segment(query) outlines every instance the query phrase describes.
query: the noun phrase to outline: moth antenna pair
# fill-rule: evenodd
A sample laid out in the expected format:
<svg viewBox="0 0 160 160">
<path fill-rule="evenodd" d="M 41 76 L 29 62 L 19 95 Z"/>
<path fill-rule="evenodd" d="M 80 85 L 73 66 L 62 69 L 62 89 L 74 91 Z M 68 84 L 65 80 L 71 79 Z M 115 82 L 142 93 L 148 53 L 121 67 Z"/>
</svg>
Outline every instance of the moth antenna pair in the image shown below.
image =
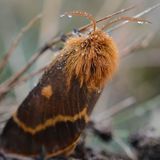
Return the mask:
<svg viewBox="0 0 160 160">
<path fill-rule="evenodd" d="M 120 22 L 118 21 L 123 21 L 136 22 L 141 24 L 146 23 L 152 23 L 150 21 L 139 18 L 130 17 L 126 16 L 121 16 L 123 17 L 119 17 L 115 19 L 112 21 L 111 21 L 107 24 L 102 27 L 101 30 L 104 30 L 115 23 Z"/>
<path fill-rule="evenodd" d="M 80 16 L 85 17 L 91 21 L 93 26 L 93 31 L 97 30 L 96 29 L 96 21 L 94 17 L 90 14 L 86 12 L 80 11 L 70 11 L 72 12 L 67 12 L 62 15 L 61 16 L 61 17 L 66 16 Z"/>
<path fill-rule="evenodd" d="M 115 13 L 115 14 L 105 17 L 102 19 L 98 21 L 96 21 L 94 17 L 90 14 L 86 12 L 80 11 L 73 11 L 64 13 L 61 17 L 66 16 L 80 16 L 85 17 L 91 21 L 93 28 L 93 33 L 96 29 L 96 24 L 99 22 L 103 22 L 103 21 L 111 18 L 117 15 L 133 8 L 134 7 L 130 8 L 129 8 L 125 10 L 121 10 L 121 11 Z M 140 18 L 129 17 L 127 16 L 121 16 L 123 17 L 119 17 L 110 22 L 102 27 L 101 30 L 103 30 L 107 28 L 115 23 L 119 22 L 120 21 L 127 21 L 140 23 L 144 24 L 142 23 L 152 23 L 148 21 Z"/>
</svg>

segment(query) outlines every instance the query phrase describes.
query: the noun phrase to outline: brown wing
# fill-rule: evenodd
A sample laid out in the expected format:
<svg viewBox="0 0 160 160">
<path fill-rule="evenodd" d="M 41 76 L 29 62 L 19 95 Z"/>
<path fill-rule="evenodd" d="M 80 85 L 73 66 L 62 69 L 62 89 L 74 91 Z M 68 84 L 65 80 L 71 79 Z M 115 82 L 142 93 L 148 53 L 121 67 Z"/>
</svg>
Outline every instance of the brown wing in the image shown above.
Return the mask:
<svg viewBox="0 0 160 160">
<path fill-rule="evenodd" d="M 88 119 L 88 113 L 90 113 L 96 101 L 100 94 L 94 93 L 88 93 L 85 86 L 80 87 L 79 81 L 75 78 L 72 79 L 72 81 L 69 91 L 67 88 L 66 76 L 64 68 L 65 63 L 65 59 L 61 58 L 56 61 L 44 74 L 42 78 L 38 84 L 29 94 L 23 102 L 18 109 L 17 113 L 9 120 L 1 136 L 0 147 L 6 152 L 21 155 L 34 157 L 41 154 L 42 150 L 45 150 L 47 157 L 61 155 L 65 154 L 74 148 L 81 133 L 85 126 Z"/>
</svg>

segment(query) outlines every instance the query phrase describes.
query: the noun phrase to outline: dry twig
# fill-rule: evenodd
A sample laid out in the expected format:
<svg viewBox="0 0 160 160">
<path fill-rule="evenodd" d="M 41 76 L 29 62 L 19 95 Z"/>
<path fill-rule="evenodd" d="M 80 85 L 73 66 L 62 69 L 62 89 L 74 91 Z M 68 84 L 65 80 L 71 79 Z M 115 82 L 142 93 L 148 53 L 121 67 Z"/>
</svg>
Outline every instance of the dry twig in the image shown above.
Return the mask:
<svg viewBox="0 0 160 160">
<path fill-rule="evenodd" d="M 16 83 L 14 83 L 9 87 L 5 87 L 4 86 L 3 91 L 0 87 L 0 92 L 2 90 L 2 92 L 8 92 L 15 87 L 20 84 L 25 82 L 39 74 L 43 72 L 46 68 L 47 67 L 44 67 L 42 68 L 37 71 L 31 73 L 25 76 L 20 78 Z"/>
<path fill-rule="evenodd" d="M 8 50 L 4 55 L 4 56 L 1 61 L 0 64 L 0 72 L 2 72 L 8 62 L 9 59 L 17 47 L 24 34 L 39 20 L 41 19 L 42 15 L 43 14 L 39 14 L 30 21 L 29 22 L 25 27 L 21 29 L 21 30 L 16 37 L 12 43 L 10 48 Z"/>
<path fill-rule="evenodd" d="M 152 33 L 147 35 L 143 36 L 138 37 L 140 38 L 135 39 L 135 41 L 130 45 L 123 49 L 121 56 L 122 57 L 126 57 L 127 55 L 132 53 L 137 50 L 141 49 L 146 48 L 151 41 L 154 36 L 154 34 Z"/>
<path fill-rule="evenodd" d="M 134 97 L 129 97 L 112 106 L 107 109 L 108 110 L 104 112 L 97 115 L 95 121 L 98 122 L 96 123 L 101 122 L 108 119 L 109 118 L 114 116 L 120 112 L 126 109 L 127 108 L 128 108 L 133 105 L 136 101 Z"/>
</svg>

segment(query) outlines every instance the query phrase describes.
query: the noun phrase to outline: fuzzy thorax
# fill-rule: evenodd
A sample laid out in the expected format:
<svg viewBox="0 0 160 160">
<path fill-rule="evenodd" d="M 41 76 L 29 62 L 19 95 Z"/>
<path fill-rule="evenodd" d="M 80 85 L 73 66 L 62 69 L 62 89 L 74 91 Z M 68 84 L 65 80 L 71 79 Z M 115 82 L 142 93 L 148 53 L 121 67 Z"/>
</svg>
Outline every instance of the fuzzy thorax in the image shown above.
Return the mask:
<svg viewBox="0 0 160 160">
<path fill-rule="evenodd" d="M 117 47 L 111 37 L 105 33 L 100 30 L 96 30 L 85 37 L 71 38 L 67 41 L 63 51 L 65 53 L 66 57 L 66 67 L 65 67 L 67 74 L 67 81 L 69 86 L 71 85 L 71 81 L 73 78 L 77 78 L 79 80 L 80 86 L 86 85 L 89 90 L 93 91 L 102 89 L 107 81 L 111 78 L 117 67 L 118 53 Z"/>
</svg>

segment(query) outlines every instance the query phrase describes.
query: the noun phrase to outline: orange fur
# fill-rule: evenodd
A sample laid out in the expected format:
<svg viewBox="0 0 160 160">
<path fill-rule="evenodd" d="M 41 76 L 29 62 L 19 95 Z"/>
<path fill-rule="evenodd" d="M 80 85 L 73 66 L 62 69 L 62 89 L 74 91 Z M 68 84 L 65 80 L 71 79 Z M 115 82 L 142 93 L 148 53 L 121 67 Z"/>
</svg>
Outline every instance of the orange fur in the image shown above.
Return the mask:
<svg viewBox="0 0 160 160">
<path fill-rule="evenodd" d="M 86 84 L 88 89 L 92 91 L 95 90 L 99 90 L 103 88 L 105 83 L 111 78 L 117 67 L 118 53 L 117 47 L 111 37 L 105 33 L 100 30 L 95 30 L 97 31 L 94 31 L 86 37 L 72 38 L 68 40 L 64 49 L 64 53 L 65 51 L 67 56 L 66 67 L 68 86 L 70 86 L 71 79 L 74 77 L 78 78 L 80 83 L 80 88 L 84 84 Z"/>
</svg>

